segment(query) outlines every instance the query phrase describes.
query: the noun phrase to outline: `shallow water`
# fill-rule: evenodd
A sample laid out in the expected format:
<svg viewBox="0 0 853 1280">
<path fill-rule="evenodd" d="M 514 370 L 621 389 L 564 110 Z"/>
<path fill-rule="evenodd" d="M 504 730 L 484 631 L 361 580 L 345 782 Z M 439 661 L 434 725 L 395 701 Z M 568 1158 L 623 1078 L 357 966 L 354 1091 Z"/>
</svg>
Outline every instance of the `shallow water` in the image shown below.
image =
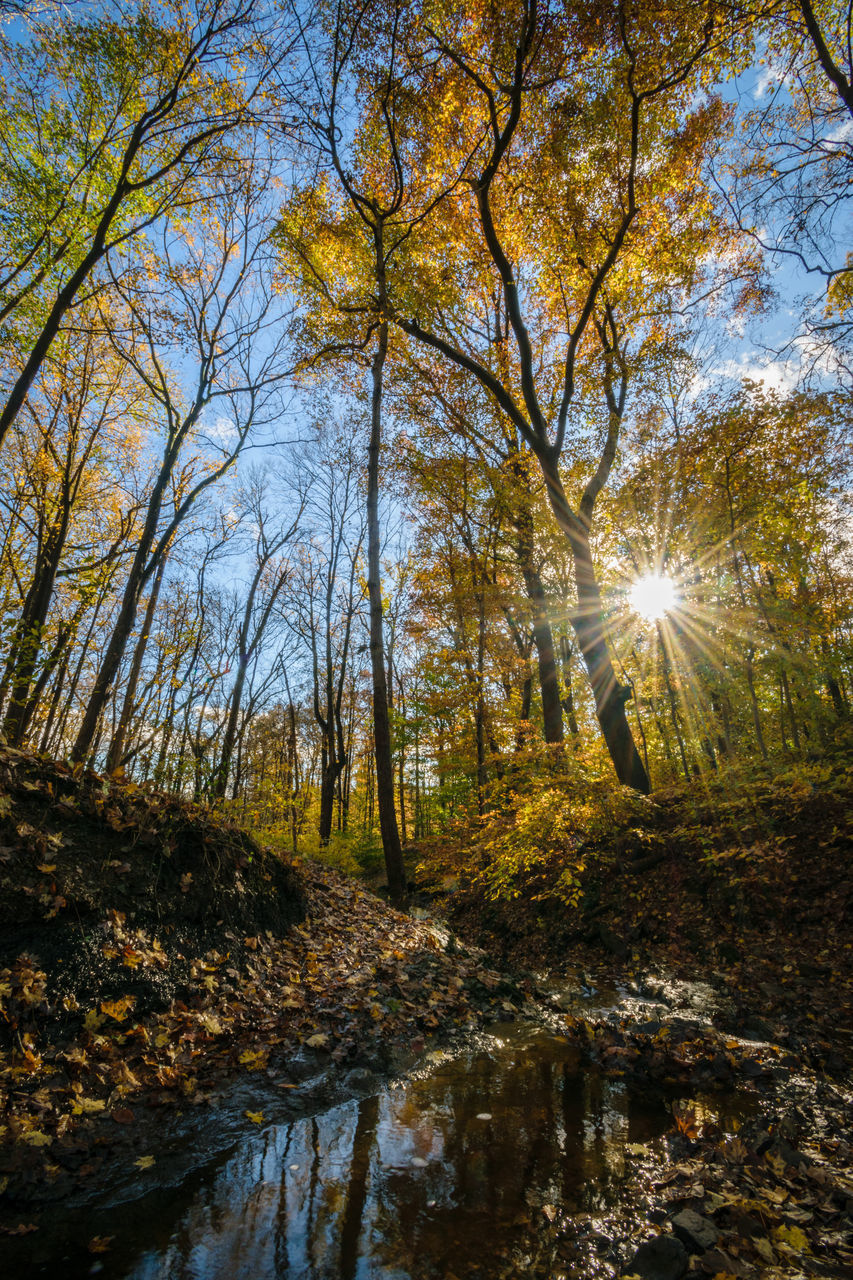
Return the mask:
<svg viewBox="0 0 853 1280">
<path fill-rule="evenodd" d="M 110 1196 L 62 1221 L 44 1216 L 39 1232 L 15 1243 L 14 1253 L 27 1267 L 6 1275 L 184 1280 L 488 1280 L 501 1276 L 552 1274 L 528 1253 L 544 1223 L 574 1215 L 587 1225 L 614 1203 L 626 1169 L 626 1144 L 647 1144 L 667 1128 L 668 1108 L 584 1067 L 568 1042 L 539 1028 L 516 1025 L 496 1029 L 473 1048 L 455 1055 L 437 1055 L 421 1074 L 307 1116 L 245 1133 L 224 1152 L 165 1188 L 140 1180 L 136 1199 L 110 1203 Z M 92 1254 L 86 1246 L 94 1236 L 111 1237 L 106 1253 Z"/>
</svg>

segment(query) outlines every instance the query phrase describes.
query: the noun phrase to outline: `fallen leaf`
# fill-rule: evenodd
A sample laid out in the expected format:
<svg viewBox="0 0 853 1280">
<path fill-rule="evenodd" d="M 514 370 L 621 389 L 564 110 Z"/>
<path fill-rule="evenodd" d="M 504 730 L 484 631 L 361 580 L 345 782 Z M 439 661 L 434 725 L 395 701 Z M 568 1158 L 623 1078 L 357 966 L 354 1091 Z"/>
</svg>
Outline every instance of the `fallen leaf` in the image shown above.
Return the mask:
<svg viewBox="0 0 853 1280">
<path fill-rule="evenodd" d="M 239 1062 L 250 1070 L 262 1070 L 267 1064 L 268 1052 L 265 1048 L 261 1050 L 246 1050 L 239 1056 Z"/>
<path fill-rule="evenodd" d="M 264 1116 L 262 1112 L 254 1112 L 247 1109 L 244 1114 L 252 1123 L 260 1125 L 264 1122 Z"/>
<path fill-rule="evenodd" d="M 803 1231 L 795 1226 L 781 1225 L 773 1230 L 773 1239 L 779 1244 L 787 1245 L 798 1253 L 809 1252 L 808 1239 Z"/>
<path fill-rule="evenodd" d="M 115 1001 L 101 1001 L 100 1007 L 102 1012 L 117 1021 L 123 1021 L 134 1006 L 136 998 L 125 996 Z"/>
<path fill-rule="evenodd" d="M 106 1102 L 103 1100 L 91 1099 L 78 1095 L 72 1107 L 72 1114 L 79 1115 L 84 1113 L 91 1114 L 98 1113 L 105 1110 Z"/>
<path fill-rule="evenodd" d="M 40 1131 L 34 1129 L 21 1134 L 21 1139 L 33 1146 L 37 1147 L 50 1145 L 53 1142 L 51 1136 Z"/>
<path fill-rule="evenodd" d="M 151 1168 L 154 1165 L 155 1161 L 154 1157 L 150 1155 L 146 1155 L 139 1158 L 134 1162 L 136 1167 L 143 1170 Z"/>
</svg>

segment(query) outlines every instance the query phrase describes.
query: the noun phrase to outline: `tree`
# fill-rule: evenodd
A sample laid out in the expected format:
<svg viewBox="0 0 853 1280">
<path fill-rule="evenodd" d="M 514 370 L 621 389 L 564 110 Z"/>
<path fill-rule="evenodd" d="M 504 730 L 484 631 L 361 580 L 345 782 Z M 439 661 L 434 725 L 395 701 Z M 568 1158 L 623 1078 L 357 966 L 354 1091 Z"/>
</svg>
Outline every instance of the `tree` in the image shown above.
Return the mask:
<svg viewBox="0 0 853 1280">
<path fill-rule="evenodd" d="M 113 279 L 134 319 L 129 334 L 111 333 L 113 343 L 162 415 L 162 448 L 112 636 L 106 649 L 72 751 L 72 759 L 81 760 L 91 747 L 133 629 L 140 597 L 180 526 L 202 494 L 227 474 L 253 431 L 280 417 L 282 385 L 289 372 L 283 360 L 289 337 L 286 314 L 272 281 L 269 210 L 260 198 L 269 176 L 260 157 L 248 158 L 240 180 L 220 189 L 218 203 L 209 207 L 201 234 L 191 242 L 167 221 L 161 235 L 161 285 L 156 291 L 147 276 L 135 282 L 133 290 Z M 187 449 L 207 445 L 207 458 L 194 454 L 172 511 L 162 519 L 169 489 Z M 196 364 L 185 389 L 180 387 L 180 364 L 188 365 L 188 347 Z"/>
<path fill-rule="evenodd" d="M 124 512 L 116 508 L 124 497 L 117 476 L 121 464 L 128 471 L 142 444 L 137 420 L 145 399 L 143 389 L 130 383 L 104 336 L 84 327 L 73 340 L 66 334 L 53 347 L 28 401 L 25 419 L 15 425 L 12 451 L 7 450 L 7 462 L 28 476 L 26 510 L 19 504 L 9 513 L 31 533 L 29 580 L 11 639 L 2 683 L 10 692 L 2 728 L 7 740 L 20 746 L 39 698 L 32 690 L 58 577 L 68 582 L 92 572 L 116 555 L 132 529 L 135 513 L 132 501 Z M 38 679 L 45 682 L 72 636 L 69 627 L 59 624 L 55 643 Z"/>
<path fill-rule="evenodd" d="M 245 499 L 245 513 L 254 529 L 254 568 L 248 587 L 236 642 L 236 671 L 228 702 L 228 709 L 219 762 L 211 787 L 213 798 L 224 799 L 229 778 L 246 680 L 251 663 L 259 657 L 261 646 L 282 591 L 292 578 L 291 564 L 281 556 L 284 549 L 294 538 L 302 511 L 303 502 L 289 523 L 277 526 L 269 511 L 265 478 L 257 472 L 250 480 Z"/>
<path fill-rule="evenodd" d="M 490 16 L 484 27 L 455 12 L 428 29 L 430 55 L 447 69 L 447 99 L 471 104 L 454 128 L 475 151 L 467 178 L 481 240 L 480 263 L 502 300 L 514 355 L 507 373 L 483 350 L 471 353 L 470 333 L 449 323 L 448 310 L 433 302 L 428 317 L 413 316 L 393 294 L 386 314 L 405 332 L 470 374 L 513 425 L 539 464 L 554 517 L 569 543 L 574 560 L 577 606 L 572 621 L 593 690 L 599 723 L 620 781 L 645 792 L 650 787 L 625 715 L 626 688 L 616 679 L 605 636 L 600 592 L 588 541 L 594 509 L 614 462 L 626 402 L 630 371 L 626 348 L 629 326 L 661 305 L 661 291 L 696 280 L 696 237 L 710 210 L 699 176 L 704 145 L 719 116 L 713 102 L 687 109 L 693 74 L 710 45 L 714 28 L 712 16 L 697 36 L 692 12 L 674 10 L 666 24 L 659 15 L 620 6 L 560 11 L 535 3 Z M 606 404 L 604 444 L 577 506 L 571 505 L 559 473 L 571 415 L 582 416 L 581 391 L 592 380 Z M 471 210 L 445 200 L 439 207 L 441 232 L 433 231 L 432 250 L 446 266 L 448 244 L 472 250 L 460 222 Z M 458 280 L 466 277 L 459 250 L 454 261 Z M 552 197 L 555 191 L 567 192 L 562 208 Z"/>
<path fill-rule="evenodd" d="M 4 440 L 68 314 L 91 285 L 94 272 L 108 259 L 117 264 L 162 217 L 187 218 L 234 159 L 224 140 L 242 122 L 260 83 L 246 65 L 260 30 L 253 0 L 215 0 L 187 5 L 169 0 L 155 12 L 148 4 L 125 11 L 119 6 L 92 19 L 71 13 L 31 21 L 29 41 L 4 38 L 0 49 L 11 85 L 0 124 L 0 187 L 5 195 L 0 317 L 13 322 L 18 349 L 0 416 L 0 444 Z"/>
<path fill-rule="evenodd" d="M 768 6 L 747 3 L 736 6 L 750 36 L 764 54 L 756 92 L 760 104 L 743 116 L 740 147 L 721 167 L 721 181 L 740 225 L 768 253 L 777 259 L 794 259 L 800 270 L 821 282 L 820 296 L 810 301 L 806 322 L 823 355 L 849 338 L 853 300 L 853 255 L 849 250 L 850 188 L 853 160 L 850 126 L 853 119 L 853 52 L 850 41 L 852 5 L 812 0 L 789 0 Z"/>
<path fill-rule="evenodd" d="M 331 423 L 318 433 L 317 454 L 305 461 L 313 478 L 306 507 L 306 540 L 295 568 L 297 588 L 292 626 L 308 646 L 311 671 L 312 709 L 321 737 L 319 837 L 322 846 L 328 843 L 332 830 L 336 785 L 348 761 L 342 707 L 350 669 L 353 626 L 364 595 L 358 569 L 364 536 L 363 521 L 354 515 L 358 494 L 358 467 L 352 444 L 338 424 Z"/>
</svg>

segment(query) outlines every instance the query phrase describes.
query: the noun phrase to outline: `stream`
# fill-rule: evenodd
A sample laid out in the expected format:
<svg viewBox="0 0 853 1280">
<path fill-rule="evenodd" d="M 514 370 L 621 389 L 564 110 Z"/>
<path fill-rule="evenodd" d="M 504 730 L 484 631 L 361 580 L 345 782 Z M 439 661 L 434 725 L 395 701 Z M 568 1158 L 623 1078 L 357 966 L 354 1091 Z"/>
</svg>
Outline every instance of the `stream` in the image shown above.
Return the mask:
<svg viewBox="0 0 853 1280">
<path fill-rule="evenodd" d="M 302 1083 L 283 1088 L 263 1079 L 238 1084 L 213 1108 L 196 1108 L 151 1130 L 151 1168 L 116 1168 L 108 1186 L 101 1177 L 97 1194 L 42 1216 L 38 1232 L 4 1242 L 5 1275 L 120 1280 L 497 1280 L 501 1277 L 613 1276 L 618 1274 L 632 1228 L 645 1221 L 643 1198 L 611 1219 L 629 1168 L 641 1171 L 644 1155 L 660 1167 L 662 1134 L 672 1122 L 668 1104 L 581 1063 L 576 1049 L 557 1033 L 535 1023 L 518 1022 L 494 1027 L 458 1051 L 431 1053 L 420 1069 L 396 1081 L 381 1082 L 366 1071 L 351 1071 L 343 1096 L 328 1067 L 304 1062 Z"/>
</svg>

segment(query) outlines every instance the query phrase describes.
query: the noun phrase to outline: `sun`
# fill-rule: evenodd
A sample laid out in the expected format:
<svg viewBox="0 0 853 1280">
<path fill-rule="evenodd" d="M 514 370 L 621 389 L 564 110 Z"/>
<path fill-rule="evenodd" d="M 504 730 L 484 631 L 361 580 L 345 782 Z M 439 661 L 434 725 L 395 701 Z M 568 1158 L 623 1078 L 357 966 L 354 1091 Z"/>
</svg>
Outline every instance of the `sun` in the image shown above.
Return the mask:
<svg viewBox="0 0 853 1280">
<path fill-rule="evenodd" d="M 675 608 L 678 602 L 678 597 L 675 584 L 669 577 L 652 574 L 641 578 L 632 585 L 629 592 L 629 600 L 632 610 L 648 622 L 658 621 Z"/>
</svg>

